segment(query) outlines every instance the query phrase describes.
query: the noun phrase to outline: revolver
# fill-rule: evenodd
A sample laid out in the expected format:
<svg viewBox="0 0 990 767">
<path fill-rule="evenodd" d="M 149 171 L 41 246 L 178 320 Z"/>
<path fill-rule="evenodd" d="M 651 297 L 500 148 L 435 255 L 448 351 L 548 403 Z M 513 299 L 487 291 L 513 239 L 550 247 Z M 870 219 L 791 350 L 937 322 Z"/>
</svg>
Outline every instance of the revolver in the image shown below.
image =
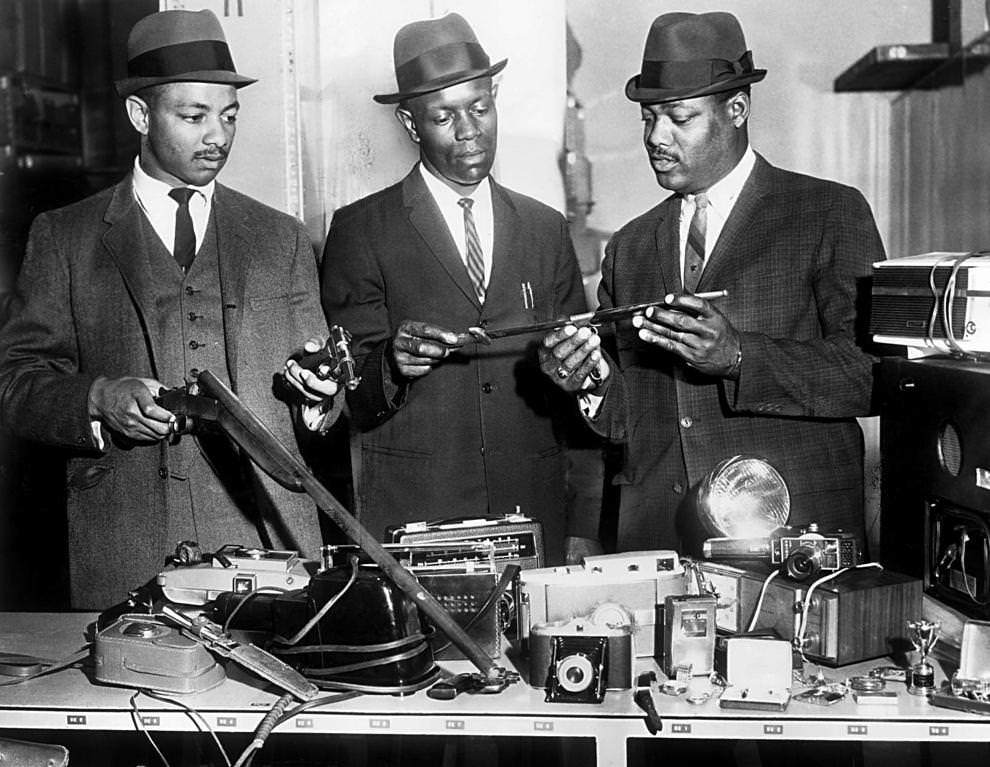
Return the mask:
<svg viewBox="0 0 990 767">
<path fill-rule="evenodd" d="M 354 391 L 360 383 L 361 379 L 357 374 L 355 362 L 350 349 L 351 334 L 340 325 L 333 325 L 323 348 L 319 351 L 307 354 L 297 360 L 300 366 L 315 373 L 322 380 L 332 379 L 342 384 L 346 389 Z"/>
</svg>

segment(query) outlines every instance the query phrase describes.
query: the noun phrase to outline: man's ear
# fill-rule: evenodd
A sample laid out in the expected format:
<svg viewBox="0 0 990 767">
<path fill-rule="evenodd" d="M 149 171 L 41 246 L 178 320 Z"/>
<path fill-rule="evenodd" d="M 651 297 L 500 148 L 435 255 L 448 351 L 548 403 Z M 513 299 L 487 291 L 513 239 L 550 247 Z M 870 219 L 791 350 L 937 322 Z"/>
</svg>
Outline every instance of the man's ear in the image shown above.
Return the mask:
<svg viewBox="0 0 990 767">
<path fill-rule="evenodd" d="M 732 96 L 726 103 L 726 108 L 728 111 L 729 117 L 734 127 L 739 128 L 743 127 L 748 120 L 750 112 L 750 96 L 743 91 L 739 91 Z"/>
<path fill-rule="evenodd" d="M 396 108 L 395 113 L 396 118 L 403 127 L 412 141 L 418 144 L 420 140 L 417 132 L 415 119 L 412 113 L 407 109 L 400 106 Z"/>
<path fill-rule="evenodd" d="M 135 95 L 131 95 L 126 98 L 125 105 L 128 117 L 133 127 L 142 135 L 148 135 L 149 129 L 149 114 L 150 110 L 147 102 Z"/>
</svg>

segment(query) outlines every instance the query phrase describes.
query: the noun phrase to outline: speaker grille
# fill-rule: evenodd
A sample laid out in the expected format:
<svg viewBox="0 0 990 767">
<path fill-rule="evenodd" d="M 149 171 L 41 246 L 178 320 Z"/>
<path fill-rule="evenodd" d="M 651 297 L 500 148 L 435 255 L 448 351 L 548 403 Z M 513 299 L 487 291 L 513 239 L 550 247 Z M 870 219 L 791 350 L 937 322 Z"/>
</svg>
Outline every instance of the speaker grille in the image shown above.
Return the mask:
<svg viewBox="0 0 990 767">
<path fill-rule="evenodd" d="M 943 468 L 953 476 L 959 476 L 962 468 L 962 447 L 959 432 L 953 423 L 947 422 L 940 428 L 938 440 L 939 461 Z"/>
</svg>

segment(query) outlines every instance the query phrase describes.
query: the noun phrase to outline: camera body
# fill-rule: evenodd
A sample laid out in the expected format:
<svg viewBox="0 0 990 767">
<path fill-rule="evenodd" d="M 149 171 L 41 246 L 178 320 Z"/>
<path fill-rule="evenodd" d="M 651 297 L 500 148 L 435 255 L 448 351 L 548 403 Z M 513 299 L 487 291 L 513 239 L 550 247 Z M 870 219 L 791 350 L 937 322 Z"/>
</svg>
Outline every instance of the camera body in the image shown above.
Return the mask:
<svg viewBox="0 0 990 767">
<path fill-rule="evenodd" d="M 676 553 L 668 550 L 656 550 L 585 558 L 585 566 L 568 566 L 522 570 L 519 576 L 518 621 L 521 641 L 528 643 L 534 627 L 544 624 L 568 621 L 575 617 L 589 615 L 602 605 L 619 605 L 631 616 L 634 650 L 637 657 L 652 657 L 659 646 L 657 639 L 657 605 L 662 605 L 667 594 L 685 594 L 687 583 L 684 570 Z"/>
<path fill-rule="evenodd" d="M 853 534 L 840 531 L 821 533 L 813 522 L 805 528 L 781 527 L 770 536 L 770 564 L 781 566 L 783 573 L 793 580 L 800 581 L 811 579 L 824 572 L 831 572 L 860 564 L 860 555 L 857 537 Z"/>
<path fill-rule="evenodd" d="M 612 627 L 594 624 L 589 618 L 578 617 L 571 620 L 534 625 L 530 633 L 530 684 L 535 687 L 546 687 L 546 702 L 574 702 L 601 703 L 606 689 L 631 689 L 633 673 L 632 634 L 630 625 Z"/>
<path fill-rule="evenodd" d="M 157 581 L 166 599 L 172 602 L 189 605 L 204 605 L 226 592 L 245 594 L 261 588 L 275 588 L 288 591 L 305 587 L 319 566 L 318 562 L 301 558 L 296 551 L 274 550 L 233 545 L 222 547 L 209 561 L 199 561 L 188 564 L 172 564 L 158 574 Z"/>
</svg>

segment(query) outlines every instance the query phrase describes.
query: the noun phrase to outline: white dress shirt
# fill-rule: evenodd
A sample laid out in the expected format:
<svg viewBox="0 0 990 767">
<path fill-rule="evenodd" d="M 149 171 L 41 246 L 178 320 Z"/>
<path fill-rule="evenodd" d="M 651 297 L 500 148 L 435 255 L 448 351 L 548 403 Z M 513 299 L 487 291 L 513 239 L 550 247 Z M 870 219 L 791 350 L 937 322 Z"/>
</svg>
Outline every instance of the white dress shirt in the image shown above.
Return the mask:
<svg viewBox="0 0 990 767">
<path fill-rule="evenodd" d="M 134 162 L 133 183 L 133 191 L 135 198 L 164 245 L 173 256 L 177 202 L 167 195 L 173 187 L 166 183 L 153 178 L 142 169 L 138 157 Z M 196 238 L 196 252 L 202 245 L 209 219 L 215 185 L 215 180 L 204 186 L 186 185 L 198 193 L 191 196 L 189 200 L 189 209 Z"/>
<path fill-rule="evenodd" d="M 420 162 L 419 170 L 433 198 L 436 202 L 451 235 L 458 249 L 462 262 L 467 263 L 464 217 L 464 210 L 457 202 L 464 197 L 469 197 L 473 200 L 472 211 L 483 254 L 486 288 L 491 278 L 494 234 L 494 218 L 490 180 L 487 176 L 469 196 L 456 192 L 435 176 Z"/>
</svg>

